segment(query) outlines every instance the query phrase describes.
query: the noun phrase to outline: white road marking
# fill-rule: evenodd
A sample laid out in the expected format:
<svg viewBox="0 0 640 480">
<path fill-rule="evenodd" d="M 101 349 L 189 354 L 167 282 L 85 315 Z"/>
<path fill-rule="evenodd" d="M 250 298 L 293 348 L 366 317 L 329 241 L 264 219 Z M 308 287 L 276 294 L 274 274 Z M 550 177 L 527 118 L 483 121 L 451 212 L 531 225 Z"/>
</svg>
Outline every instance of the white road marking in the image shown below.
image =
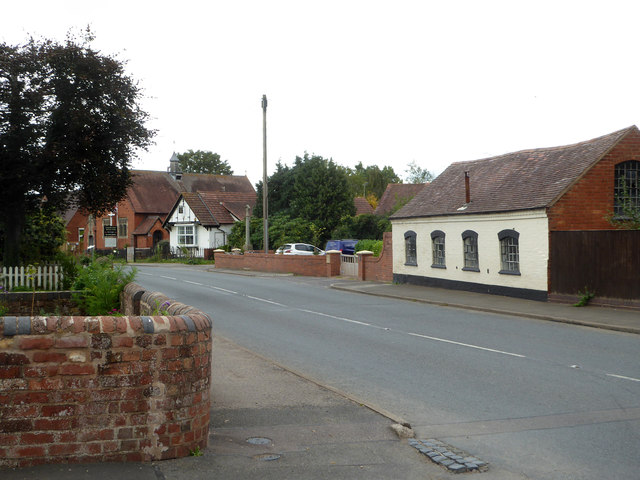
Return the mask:
<svg viewBox="0 0 640 480">
<path fill-rule="evenodd" d="M 317 315 L 335 319 L 346 322 L 360 325 L 372 327 L 374 325 L 367 323 L 354 320 L 323 313 L 309 310 L 302 309 L 298 309 L 298 310 L 303 312 Z"/>
<path fill-rule="evenodd" d="M 419 334 L 408 332 L 406 334 L 413 336 L 432 340 L 466 347 L 497 353 L 517 357 L 522 358 L 526 358 L 526 356 L 514 353 L 493 349 L 470 344 L 463 343 L 445 339 Z"/>
<path fill-rule="evenodd" d="M 608 376 L 617 378 L 622 379 L 638 382 L 640 382 L 640 379 L 620 375 L 612 374 L 605 374 Z"/>
<path fill-rule="evenodd" d="M 224 292 L 232 294 L 238 294 L 240 293 L 230 290 L 219 287 L 213 286 L 209 286 L 210 288 Z"/>
<path fill-rule="evenodd" d="M 248 298 L 270 304 L 283 307 L 287 307 L 287 306 L 276 302 L 265 299 L 260 298 L 247 295 L 243 295 L 246 296 Z"/>
<path fill-rule="evenodd" d="M 176 281 L 177 279 L 177 278 L 161 275 L 159 276 L 162 278 L 163 278 Z"/>
<path fill-rule="evenodd" d="M 526 358 L 526 356 L 514 353 L 454 341 L 410 332 L 404 332 L 397 330 L 393 330 L 394 332 L 451 344 L 500 354 L 522 358 Z M 296 309 L 303 312 L 334 319 L 353 324 L 375 328 L 387 331 L 391 330 L 387 327 L 381 327 L 368 323 L 315 311 L 303 309 Z M 270 300 L 244 294 L 240 294 L 250 299 L 286 308 L 292 307 Z M 233 294 L 238 294 L 240 293 L 213 286 L 208 286 L 211 288 Z M 207 286 L 200 283 L 184 280 L 183 282 L 201 286 Z M 171 279 L 171 277 L 161 277 Z M 631 380 L 640 381 L 640 380 L 633 379 Z M 627 377 L 619 377 L 624 378 L 630 379 Z"/>
</svg>

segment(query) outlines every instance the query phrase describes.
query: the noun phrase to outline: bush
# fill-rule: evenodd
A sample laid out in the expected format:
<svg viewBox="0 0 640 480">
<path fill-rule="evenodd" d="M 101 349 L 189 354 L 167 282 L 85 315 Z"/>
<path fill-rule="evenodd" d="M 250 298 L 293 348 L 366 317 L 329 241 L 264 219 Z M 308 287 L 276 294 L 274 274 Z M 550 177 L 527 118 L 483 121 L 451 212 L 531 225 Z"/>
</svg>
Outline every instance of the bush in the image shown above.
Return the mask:
<svg viewBox="0 0 640 480">
<path fill-rule="evenodd" d="M 74 283 L 78 275 L 78 273 L 81 267 L 80 264 L 81 260 L 73 255 L 63 252 L 59 252 L 56 257 L 56 263 L 60 264 L 63 274 L 63 284 L 62 286 L 63 290 L 69 290 Z"/>
<path fill-rule="evenodd" d="M 114 309 L 120 309 L 120 294 L 126 285 L 135 279 L 137 271 L 133 269 L 127 272 L 122 264 L 114 265 L 110 259 L 103 257 L 91 263 L 79 271 L 78 276 L 74 284 L 74 289 L 81 292 L 74 295 L 74 299 L 86 315 L 104 315 L 111 314 Z"/>
<path fill-rule="evenodd" d="M 365 250 L 373 252 L 374 256 L 379 257 L 383 247 L 383 240 L 375 240 L 367 239 L 365 240 L 359 240 L 355 247 L 356 252 Z"/>
</svg>

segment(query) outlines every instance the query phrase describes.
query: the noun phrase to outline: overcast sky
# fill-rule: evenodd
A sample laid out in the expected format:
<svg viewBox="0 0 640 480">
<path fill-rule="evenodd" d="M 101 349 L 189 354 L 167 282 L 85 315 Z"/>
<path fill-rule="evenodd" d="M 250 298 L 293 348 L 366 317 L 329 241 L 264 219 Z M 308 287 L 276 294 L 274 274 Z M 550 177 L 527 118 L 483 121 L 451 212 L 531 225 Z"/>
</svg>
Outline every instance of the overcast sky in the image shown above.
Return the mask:
<svg viewBox="0 0 640 480">
<path fill-rule="evenodd" d="M 87 1 L 20 0 L 3 3 L 0 19 L 0 41 L 19 44 L 30 36 L 64 39 L 67 30 L 90 26 L 97 38 L 93 47 L 127 61 L 127 70 L 145 89 L 143 108 L 152 116 L 150 127 L 157 130 L 156 144 L 134 162 L 134 169 L 166 170 L 173 151 L 211 150 L 227 160 L 236 174 L 247 174 L 253 183 L 262 178 L 262 94 L 267 94 L 268 173 L 272 173 L 278 160 L 290 166 L 297 155 L 314 153 L 352 168 L 355 164 L 390 166 L 402 177 L 411 161 L 437 174 L 454 161 L 472 160 L 529 148 L 557 146 L 590 139 L 640 122 L 640 4 L 639 0 L 433 1 L 375 0 L 269 1 Z"/>
</svg>

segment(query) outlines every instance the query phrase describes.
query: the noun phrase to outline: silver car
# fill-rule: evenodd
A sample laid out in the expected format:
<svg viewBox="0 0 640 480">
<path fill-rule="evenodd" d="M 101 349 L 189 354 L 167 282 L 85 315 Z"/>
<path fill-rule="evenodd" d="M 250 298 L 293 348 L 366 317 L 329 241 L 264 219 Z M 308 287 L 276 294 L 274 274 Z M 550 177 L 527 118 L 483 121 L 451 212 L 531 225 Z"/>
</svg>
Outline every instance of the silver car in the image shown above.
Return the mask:
<svg viewBox="0 0 640 480">
<path fill-rule="evenodd" d="M 312 245 L 303 243 L 289 243 L 283 245 L 276 250 L 275 254 L 292 255 L 323 255 L 326 253 L 324 251 Z"/>
</svg>

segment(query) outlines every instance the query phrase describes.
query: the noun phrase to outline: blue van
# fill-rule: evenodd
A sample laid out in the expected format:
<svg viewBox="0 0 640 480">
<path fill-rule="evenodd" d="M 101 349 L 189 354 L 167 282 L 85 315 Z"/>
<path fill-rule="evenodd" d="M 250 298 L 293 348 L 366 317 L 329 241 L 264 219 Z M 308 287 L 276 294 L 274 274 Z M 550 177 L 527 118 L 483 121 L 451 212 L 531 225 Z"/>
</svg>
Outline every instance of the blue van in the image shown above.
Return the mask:
<svg viewBox="0 0 640 480">
<path fill-rule="evenodd" d="M 329 240 L 325 247 L 325 252 L 331 250 L 337 250 L 341 252 L 346 255 L 355 255 L 355 246 L 359 240 L 349 239 L 344 240 Z"/>
</svg>

